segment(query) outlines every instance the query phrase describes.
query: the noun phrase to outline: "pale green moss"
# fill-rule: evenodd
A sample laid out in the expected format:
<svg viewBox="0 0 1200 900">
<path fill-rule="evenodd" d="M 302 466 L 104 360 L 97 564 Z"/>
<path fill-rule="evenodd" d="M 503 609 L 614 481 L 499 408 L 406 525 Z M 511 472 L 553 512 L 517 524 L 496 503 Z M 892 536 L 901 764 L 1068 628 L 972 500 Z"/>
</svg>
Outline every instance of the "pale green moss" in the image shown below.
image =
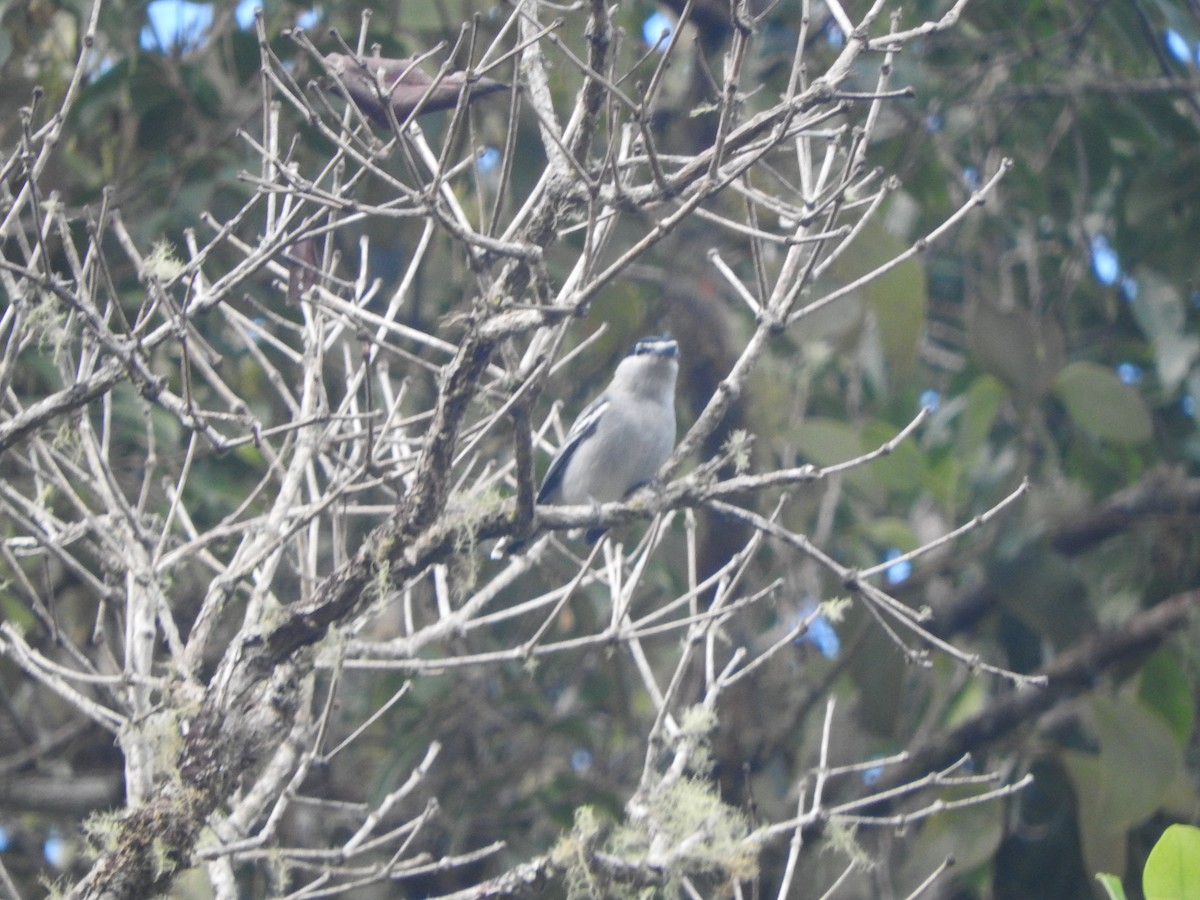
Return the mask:
<svg viewBox="0 0 1200 900">
<path fill-rule="evenodd" d="M 848 598 L 840 597 L 838 598 L 832 598 L 821 603 L 818 608 L 819 614 L 823 616 L 832 624 L 839 624 L 844 620 L 846 612 L 850 608 L 852 601 Z"/>
<path fill-rule="evenodd" d="M 830 851 L 839 853 L 846 857 L 852 867 L 865 870 L 872 867 L 874 863 L 870 855 L 856 840 L 857 827 L 834 818 L 829 821 L 825 830 L 826 843 L 825 848 Z"/>
<path fill-rule="evenodd" d="M 741 475 L 749 470 L 751 461 L 750 457 L 753 439 L 750 433 L 742 429 L 738 429 L 731 433 L 726 440 L 722 451 L 729 456 L 737 474 Z"/>
<path fill-rule="evenodd" d="M 720 800 L 714 783 L 706 779 L 686 777 L 650 797 L 644 821 L 626 825 L 616 831 L 609 843 L 610 853 L 627 858 L 646 857 L 653 841 L 655 851 L 671 861 L 670 877 L 697 874 L 729 881 L 752 879 L 757 875 L 757 856 L 754 846 L 746 840 L 750 832 L 750 824 L 744 813 Z"/>
<path fill-rule="evenodd" d="M 183 271 L 184 265 L 175 253 L 175 249 L 167 240 L 159 240 L 154 245 L 151 251 L 144 259 L 143 271 L 146 276 L 162 282 L 170 281 Z"/>
</svg>

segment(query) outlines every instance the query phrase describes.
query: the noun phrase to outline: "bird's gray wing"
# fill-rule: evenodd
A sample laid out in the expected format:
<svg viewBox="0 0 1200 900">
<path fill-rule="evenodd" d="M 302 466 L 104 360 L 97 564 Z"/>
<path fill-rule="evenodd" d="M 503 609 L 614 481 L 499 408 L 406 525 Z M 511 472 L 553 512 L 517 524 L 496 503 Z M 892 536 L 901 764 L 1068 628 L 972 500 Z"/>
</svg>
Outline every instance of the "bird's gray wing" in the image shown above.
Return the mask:
<svg viewBox="0 0 1200 900">
<path fill-rule="evenodd" d="M 584 439 L 594 433 L 610 402 L 606 395 L 602 394 L 586 407 L 575 420 L 564 441 L 551 463 L 537 496 L 537 503 L 543 503 L 559 487 L 569 462 Z"/>
<path fill-rule="evenodd" d="M 463 72 L 448 72 L 435 86 L 433 77 L 416 65 L 416 58 L 355 57 L 346 54 L 330 53 L 324 59 L 332 79 L 328 87 L 339 93 L 345 93 L 374 124 L 386 128 L 389 124 L 385 106 L 392 106 L 398 122 L 404 122 L 419 105 L 422 113 L 454 108 L 467 75 Z M 506 84 L 484 77 L 477 77 L 472 80 L 471 100 L 507 88 Z"/>
</svg>

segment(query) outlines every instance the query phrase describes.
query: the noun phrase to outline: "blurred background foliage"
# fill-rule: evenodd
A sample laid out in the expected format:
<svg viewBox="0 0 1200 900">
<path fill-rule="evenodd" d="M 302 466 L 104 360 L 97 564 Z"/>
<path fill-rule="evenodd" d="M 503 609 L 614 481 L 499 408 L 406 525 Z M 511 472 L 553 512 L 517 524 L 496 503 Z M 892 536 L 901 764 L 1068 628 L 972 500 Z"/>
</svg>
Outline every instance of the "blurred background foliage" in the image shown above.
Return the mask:
<svg viewBox="0 0 1200 900">
<path fill-rule="evenodd" d="M 866 567 L 918 546 L 982 512 L 1028 478 L 1033 492 L 998 521 L 933 554 L 889 570 L 890 588 L 908 604 L 933 608 L 942 637 L 1018 671 L 1033 671 L 1099 627 L 1114 628 L 1169 596 L 1195 589 L 1200 572 L 1195 401 L 1199 394 L 1200 9 L 1190 0 L 973 0 L 957 26 L 898 56 L 890 83 L 915 95 L 886 106 L 867 160 L 897 182 L 885 210 L 818 287 L 849 283 L 932 231 L 1007 157 L 1015 163 L 996 194 L 947 238 L 782 337 L 727 427 L 750 430 L 756 460 L 782 465 L 837 462 L 879 445 L 926 405 L 933 415 L 915 439 L 823 492 L 794 498 L 786 517 L 846 564 Z M 1094 872 L 1135 873 L 1166 824 L 1197 819 L 1197 628 L 1172 643 L 1097 679 L 1093 691 L 979 748 L 978 767 L 1037 774 L 1036 785 L 1011 802 L 949 813 L 907 833 L 860 835 L 879 866 L 865 878 L 904 894 L 949 852 L 954 854 L 953 897 L 1067 898 L 1092 896 Z M 650 709 L 616 655 L 598 654 L 417 679 L 350 762 L 317 773 L 333 796 L 376 799 L 402 781 L 433 738 L 446 745 L 428 789 L 442 805 L 430 850 L 455 853 L 502 838 L 512 861 L 547 848 L 585 802 L 616 818 L 640 767 Z M 238 134 L 262 132 L 258 44 L 247 4 L 113 0 L 103 7 L 86 81 L 47 181 L 79 216 L 110 193 L 143 252 L 164 241 L 179 254 L 207 210 L 222 218 L 252 193 L 241 173 L 258 163 Z M 785 665 L 776 658 L 722 710 L 714 764 L 727 800 L 764 819 L 787 817 L 796 778 L 814 762 L 824 696 L 840 698 L 831 757 L 841 763 L 891 754 L 966 720 L 1005 689 L 937 658 L 928 670 L 910 667 L 875 624 L 853 609 L 843 622 L 822 622 Z M 683 346 L 680 421 L 689 424 L 736 353 L 750 315 L 727 296 L 704 261 L 717 236 L 696 219 L 612 288 L 577 331 L 581 338 L 604 322 L 609 328 L 551 388 L 573 414 L 632 337 L 669 327 Z M 17 727 L 33 690 L 4 664 L 2 840 L 15 872 L 71 871 L 83 813 L 119 800 L 120 759 L 101 733 L 77 727 L 70 752 L 23 757 L 27 743 L 69 726 L 47 713 L 34 736 Z M 68 83 L 90 6 L 83 0 L 16 0 L 0 16 L 0 146 L 15 144 L 36 84 L 52 109 Z M 728 42 L 728 3 L 699 2 L 654 124 L 671 152 L 685 153 L 715 127 L 713 73 Z M 381 4 L 370 17 L 368 39 L 392 57 L 453 45 L 463 21 L 491 35 L 505 16 L 487 0 Z M 365 3 L 310 4 L 268 3 L 265 30 L 300 84 L 320 74 L 283 31 L 302 25 L 324 51 L 333 26 L 353 45 Z M 761 583 L 786 576 L 789 594 L 735 640 L 765 644 L 839 587 L 765 549 L 755 564 Z M 800 24 L 798 0 L 782 0 L 755 37 L 745 107 L 782 90 Z M 408 323 L 434 332 L 472 293 L 472 275 L 449 241 L 423 274 Z M 621 3 L 620 69 L 647 78 L 648 41 L 683 5 Z M 192 506 L 202 525 L 239 504 L 259 459 L 206 458 L 208 492 Z M 107 776 L 108 792 L 80 793 L 79 808 L 40 808 L 16 785 L 45 775 Z M 374 272 L 394 279 L 421 221 L 370 223 Z M 348 730 L 394 693 L 402 678 L 358 672 L 341 693 Z M 473 109 L 471 141 L 497 151 L 505 145 L 506 103 L 490 100 Z M 814 77 L 846 37 L 816 2 L 807 52 Z M 534 127 L 518 134 L 512 183 L 517 204 L 544 161 Z M 253 358 L 232 355 L 222 362 L 228 382 L 251 406 L 269 397 Z M 248 312 L 288 320 L 280 288 L 265 275 L 246 283 Z M 738 543 L 731 523 L 704 520 L 703 565 L 711 572 Z M 835 854 L 808 854 L 808 885 L 828 885 L 844 863 Z M 316 132 L 285 108 L 308 166 L 327 152 Z M 563 633 L 588 630 L 608 612 L 582 608 L 558 624 Z M 722 256 L 752 283 L 754 262 L 744 246 L 719 246 Z M 555 67 L 553 89 L 565 105 L 579 84 L 573 68 Z M 945 2 L 906 3 L 903 23 L 938 17 Z M 568 238 L 550 255 L 551 274 L 561 274 L 579 248 Z M 496 190 L 480 165 L 475 203 L 490 204 Z M 875 88 L 877 58 L 864 61 L 856 88 Z M 291 820 L 289 827 L 337 832 L 338 822 Z M 131 270 L 112 274 L 133 299 L 140 288 Z M 433 376 L 414 370 L 415 407 Z M 667 586 L 684 578 L 681 564 L 656 575 Z M 446 116 L 422 120 L 436 144 Z M 433 875 L 415 894 L 453 889 Z M 31 356 L 28 380 L 54 377 Z M 566 28 L 560 38 L 579 50 L 585 36 Z M 345 229 L 343 252 L 356 253 L 356 228 Z M 179 585 L 184 609 L 203 585 Z M 164 420 L 162 447 L 183 447 Z M 247 897 L 263 889 L 248 873 Z"/>
</svg>

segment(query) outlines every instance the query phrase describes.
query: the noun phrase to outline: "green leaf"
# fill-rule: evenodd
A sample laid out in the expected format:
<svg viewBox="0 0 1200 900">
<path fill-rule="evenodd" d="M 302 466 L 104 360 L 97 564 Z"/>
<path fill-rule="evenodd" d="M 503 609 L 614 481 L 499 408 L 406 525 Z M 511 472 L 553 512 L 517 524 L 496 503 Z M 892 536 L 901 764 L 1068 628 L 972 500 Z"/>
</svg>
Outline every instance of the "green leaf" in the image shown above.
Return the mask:
<svg viewBox="0 0 1200 900">
<path fill-rule="evenodd" d="M 1172 284 L 1154 273 L 1139 274 L 1137 295 L 1129 302 L 1129 308 L 1138 324 L 1153 345 L 1159 377 L 1165 392 L 1173 393 L 1192 368 L 1200 353 L 1200 339 L 1186 332 L 1186 312 L 1184 302 L 1178 289 Z"/>
<path fill-rule="evenodd" d="M 823 466 L 847 461 L 862 454 L 862 442 L 855 429 L 841 422 L 814 417 L 805 420 L 796 436 L 797 447 L 805 459 L 819 466 Z"/>
<path fill-rule="evenodd" d="M 881 516 L 871 519 L 863 525 L 863 532 L 872 541 L 881 548 L 898 548 L 903 552 L 907 552 L 919 546 L 919 542 L 908 521 L 902 518 L 893 516 Z"/>
<path fill-rule="evenodd" d="M 23 634 L 34 628 L 37 623 L 36 617 L 26 604 L 7 590 L 0 590 L 0 610 L 3 614 L 3 621 L 10 623 Z"/>
<path fill-rule="evenodd" d="M 1186 900 L 1200 896 L 1200 828 L 1188 825 L 1176 824 L 1167 828 L 1151 851 L 1143 873 L 1143 892 L 1147 900 Z"/>
<path fill-rule="evenodd" d="M 1142 669 L 1138 695 L 1141 703 L 1161 716 L 1170 728 L 1181 748 L 1186 746 L 1192 732 L 1195 713 L 1195 704 L 1187 672 L 1175 654 L 1167 648 L 1161 648 L 1150 657 Z"/>
<path fill-rule="evenodd" d="M 955 455 L 948 455 L 930 465 L 927 486 L 930 493 L 934 498 L 946 511 L 951 512 L 958 509 L 963 499 L 963 484 L 967 469 L 962 457 Z"/>
<path fill-rule="evenodd" d="M 1154 344 L 1158 372 L 1165 391 L 1173 393 L 1190 371 L 1200 354 L 1200 338 L 1190 334 L 1168 334 L 1155 339 Z"/>
<path fill-rule="evenodd" d="M 420 3 L 406 4 L 404 10 L 404 28 L 409 31 L 428 30 L 440 32 L 450 32 L 457 23 L 469 21 L 474 11 L 473 4 L 467 0 L 448 0 L 448 2 L 434 3 Z"/>
<path fill-rule="evenodd" d="M 927 457 L 912 439 L 900 443 L 887 455 L 874 460 L 870 465 L 872 473 L 881 480 L 888 490 L 910 494 L 924 487 L 928 477 Z M 896 427 L 889 423 L 880 421 L 868 424 L 863 430 L 862 441 L 867 448 L 874 449 L 884 444 L 895 436 Z"/>
<path fill-rule="evenodd" d="M 140 57 L 137 66 L 131 72 L 128 88 L 130 104 L 133 112 L 139 119 L 144 119 L 147 115 L 181 105 L 181 100 L 172 85 L 175 81 L 168 72 L 161 61 L 151 54 L 145 54 Z"/>
<path fill-rule="evenodd" d="M 974 307 L 968 319 L 968 335 L 972 349 L 981 367 L 1001 379 L 1025 398 L 1041 398 L 1062 367 L 1065 357 L 1065 338 L 1061 328 L 1054 322 L 1044 317 L 1035 316 L 1024 310 L 1002 310 L 982 301 Z"/>
<path fill-rule="evenodd" d="M 1121 382 L 1114 372 L 1091 362 L 1080 361 L 1068 365 L 1060 371 L 1053 385 L 1054 392 L 1076 424 L 1100 438 L 1119 443 L 1142 443 L 1152 436 L 1152 424 L 1149 411 L 1141 396 L 1131 387 Z"/>
<path fill-rule="evenodd" d="M 819 466 L 825 466 L 845 462 L 862 455 L 864 451 L 864 443 L 857 429 L 842 422 L 818 417 L 805 419 L 799 427 L 794 429 L 794 444 L 803 460 Z M 886 489 L 876 474 L 874 465 L 860 465 L 846 471 L 846 482 L 870 497 L 881 498 L 886 496 Z"/>
<path fill-rule="evenodd" d="M 903 721 L 905 689 L 911 669 L 891 638 L 880 628 L 871 626 L 847 660 L 851 676 L 860 689 L 857 711 L 863 725 L 870 734 L 880 738 L 889 739 L 896 734 L 898 721 Z M 845 625 L 838 631 L 847 634 L 856 634 L 865 614 L 852 608 L 847 614 Z"/>
<path fill-rule="evenodd" d="M 866 286 L 865 291 L 868 302 L 876 313 L 884 355 L 899 381 L 910 377 L 915 367 L 920 343 L 919 338 L 925 326 L 927 286 L 924 268 L 917 259 L 909 259 Z M 879 248 L 891 250 L 893 255 L 904 249 L 904 245 L 897 240 L 892 245 Z"/>
<path fill-rule="evenodd" d="M 910 258 L 864 285 L 861 292 L 877 326 L 879 343 L 891 374 L 899 381 L 910 377 L 915 368 L 921 335 L 925 326 L 928 288 L 924 265 L 917 258 Z M 843 255 L 833 267 L 833 275 L 839 283 L 849 283 L 896 258 L 908 248 L 909 242 L 898 237 L 878 222 L 872 220 L 864 227 L 855 244 L 855 252 Z M 849 316 L 852 308 L 847 306 L 843 312 L 832 311 L 836 316 Z M 844 306 L 840 301 L 834 307 Z"/>
<path fill-rule="evenodd" d="M 1106 768 L 1096 755 L 1079 752 L 1067 751 L 1060 755 L 1073 785 L 1078 807 L 1077 818 L 1081 848 L 1086 869 L 1093 870 L 1120 864 L 1123 872 L 1126 853 L 1125 826 L 1114 820 L 1109 813 L 1105 791 L 1107 780 Z"/>
<path fill-rule="evenodd" d="M 992 568 L 989 579 L 1005 607 L 1017 616 L 1028 627 L 1057 646 L 1066 646 L 1093 625 L 1094 616 L 1089 603 L 1086 583 L 1082 580 L 1076 567 L 1062 556 L 1034 543 L 1011 558 L 997 561 Z"/>
<path fill-rule="evenodd" d="M 940 727 L 947 731 L 955 727 L 980 713 L 986 709 L 989 699 L 988 691 L 981 681 L 973 679 L 967 681 L 948 706 L 942 720 Z"/>
<path fill-rule="evenodd" d="M 246 82 L 255 76 L 261 63 L 260 50 L 255 36 L 249 31 L 239 31 L 234 32 L 230 37 L 233 54 L 233 60 L 239 81 Z"/>
<path fill-rule="evenodd" d="M 959 450 L 963 459 L 969 459 L 976 453 L 986 440 L 1006 392 L 1002 383 L 993 375 L 982 375 L 973 381 L 966 393 L 967 404 L 962 414 L 958 443 Z"/>
<path fill-rule="evenodd" d="M 930 818 L 920 832 L 908 842 L 896 878 L 895 886 L 910 890 L 928 878 L 928 873 L 948 857 L 954 857 L 954 872 L 967 873 L 990 861 L 1004 836 L 1004 810 L 1001 804 L 976 803 Z M 940 798 L 949 801 L 964 799 L 969 795 L 966 790 L 946 791 Z"/>
<path fill-rule="evenodd" d="M 1143 821 L 1164 803 L 1182 766 L 1182 752 L 1168 728 L 1155 713 L 1135 701 L 1096 696 L 1091 701 L 1093 734 L 1100 748 L 1099 753 L 1064 752 L 1062 758 L 1070 775 L 1078 805 L 1078 823 L 1085 864 L 1089 871 L 1097 871 L 1124 863 L 1127 829 Z"/>
<path fill-rule="evenodd" d="M 1095 733 L 1100 745 L 1100 758 L 1104 780 L 1102 811 L 1112 826 L 1124 828 L 1142 821 L 1158 808 L 1182 763 L 1182 752 L 1173 735 L 1159 717 L 1140 703 L 1123 700 L 1114 700 L 1097 696 L 1092 701 Z"/>
<path fill-rule="evenodd" d="M 1126 900 L 1126 897 L 1121 880 L 1118 876 L 1105 873 L 1100 873 L 1096 875 L 1096 879 L 1106 891 L 1110 900 Z"/>
</svg>

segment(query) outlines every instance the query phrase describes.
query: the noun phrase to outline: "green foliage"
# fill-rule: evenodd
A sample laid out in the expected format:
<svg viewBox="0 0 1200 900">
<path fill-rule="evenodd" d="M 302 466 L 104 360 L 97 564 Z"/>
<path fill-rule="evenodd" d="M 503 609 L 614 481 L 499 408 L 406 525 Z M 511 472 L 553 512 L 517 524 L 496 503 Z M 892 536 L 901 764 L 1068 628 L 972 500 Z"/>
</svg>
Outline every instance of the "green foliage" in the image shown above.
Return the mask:
<svg viewBox="0 0 1200 900">
<path fill-rule="evenodd" d="M 173 871 L 175 867 L 172 848 L 162 838 L 155 838 L 151 843 L 151 854 L 154 877 L 158 878 Z"/>
<path fill-rule="evenodd" d="M 977 873 L 986 874 L 1005 833 L 1004 810 L 996 804 L 978 804 L 950 811 L 931 820 L 914 836 L 896 879 L 898 885 L 913 889 L 938 865 L 949 857 L 953 858 L 956 877 L 965 880 Z M 945 799 L 956 799 L 960 794 L 952 791 Z"/>
<path fill-rule="evenodd" d="M 847 611 L 851 605 L 850 599 L 845 597 L 835 597 L 822 602 L 819 608 L 820 614 L 824 616 L 833 624 L 840 624 L 844 619 Z"/>
<path fill-rule="evenodd" d="M 602 825 L 594 809 L 587 805 L 576 808 L 573 828 L 569 833 L 561 836 L 548 855 L 557 868 L 564 871 L 568 898 L 574 898 L 602 896 L 598 879 L 588 870 L 589 856 L 602 834 Z"/>
<path fill-rule="evenodd" d="M 941 402 L 922 431 L 885 459 L 791 494 L 781 515 L 800 532 L 828 535 L 828 551 L 854 565 L 875 565 L 889 549 L 909 550 L 986 509 L 1026 477 L 1032 496 L 941 554 L 916 560 L 912 581 L 892 587 L 910 607 L 957 610 L 965 598 L 980 603 L 956 639 L 993 660 L 1034 670 L 1102 625 L 1113 629 L 1200 578 L 1200 551 L 1193 507 L 1108 505 L 1165 472 L 1192 471 L 1200 458 L 1195 419 L 1179 408 L 1185 394 L 1200 402 L 1200 326 L 1193 292 L 1200 270 L 1192 236 L 1200 233 L 1200 120 L 1193 104 L 1195 68 L 1162 54 L 1162 29 L 1172 26 L 1194 47 L 1200 34 L 1193 8 L 1177 0 L 1144 4 L 978 0 L 967 6 L 959 26 L 898 57 L 892 83 L 916 95 L 882 107 L 887 123 L 864 157 L 900 182 L 876 218 L 812 290 L 813 300 L 875 269 L 940 224 L 1007 155 L 1016 163 L 998 192 L 941 241 L 780 335 L 742 402 L 743 424 L 724 444 L 738 472 L 754 472 L 758 460 L 835 465 L 878 447 L 913 417 L 922 391 L 936 389 Z M 418 758 L 421 739 L 455 738 L 456 763 L 437 794 L 459 827 L 443 839 L 459 851 L 498 834 L 529 853 L 574 814 L 577 852 L 601 838 L 580 802 L 619 815 L 641 733 L 655 713 L 610 657 L 538 661 L 537 670 L 492 672 L 458 684 L 424 676 L 348 767 L 375 789 Z M 180 275 L 189 231 L 248 197 L 253 155 L 236 133 L 258 134 L 260 57 L 256 37 L 231 25 L 194 53 L 151 52 L 137 45 L 145 4 L 106 4 L 96 51 L 108 64 L 90 71 L 67 121 L 52 181 L 68 209 L 93 210 L 108 185 L 137 246 L 148 249 L 148 270 L 164 283 Z M 1196 767 L 1183 753 L 1195 729 L 1198 666 L 1194 648 L 1180 642 L 1103 675 L 1080 721 L 1015 731 L 993 755 L 1018 770 L 1046 757 L 1066 765 L 1078 803 L 1030 834 L 1077 829 L 1091 871 L 1125 858 L 1129 833 L 1175 801 Z M 812 595 L 844 641 L 828 690 L 845 701 L 844 746 L 889 752 L 985 710 L 999 691 L 946 665 L 917 672 L 853 603 L 783 550 L 770 545 L 745 567 L 747 583 L 782 577 Z M 727 724 L 690 721 L 684 731 L 721 734 L 703 747 L 720 772 L 747 770 L 745 791 L 769 809 L 795 803 L 788 792 L 816 755 L 809 703 L 818 663 L 798 656 L 792 670 L 767 673 L 748 695 L 772 715 Z M 12 147 L 35 72 L 50 108 L 63 97 L 79 39 L 82 9 L 68 4 L 11 4 L 0 27 L 0 145 Z M 598 297 L 570 340 L 603 322 L 611 328 L 581 368 L 590 376 L 649 321 L 692 318 L 666 288 L 705 297 L 688 282 L 714 239 L 702 227 Z M 746 832 L 739 786 L 692 779 L 654 801 L 653 811 L 680 841 L 703 836 L 686 863 L 740 877 L 756 870 L 738 843 Z M 126 384 L 88 411 L 135 460 L 153 443 L 159 463 L 137 508 L 156 535 L 192 434 Z M 476 21 L 483 39 L 496 36 L 491 4 L 459 0 L 377 8 L 366 39 L 390 53 L 424 52 Z M 690 152 L 693 128 L 713 128 L 714 93 L 702 73 L 720 72 L 729 37 L 714 30 L 694 37 L 697 56 L 668 73 L 680 102 L 662 104 L 652 125 L 672 152 Z M 287 424 L 263 365 L 277 352 L 267 341 L 246 352 L 214 314 L 191 322 L 194 352 L 205 341 L 229 394 L 270 424 Z M 183 502 L 197 530 L 225 521 L 273 461 L 248 442 L 221 456 L 200 454 Z M 29 337 L 10 391 L 31 397 L 59 379 L 55 364 L 72 344 L 73 312 L 47 291 L 23 306 Z M 932 822 L 912 838 L 921 866 L 949 852 L 977 871 L 1016 865 L 993 854 L 1005 823 L 985 812 Z M 406 324 L 437 332 L 481 279 L 447 240 L 405 311 Z M 795 4 L 779 4 L 750 45 L 755 82 L 742 85 L 747 116 L 778 93 L 797 26 Z M 366 233 L 386 287 L 420 232 L 411 221 L 342 228 L 332 246 L 349 259 Z M 67 630 L 113 624 L 76 604 L 80 588 L 53 563 L 29 577 Z M 297 327 L 300 311 L 283 305 L 267 270 L 247 278 L 234 306 L 248 318 L 266 317 L 262 332 Z M 450 580 L 455 599 L 473 585 L 483 563 L 471 514 L 462 519 Z M 267 9 L 269 43 L 303 84 L 318 72 L 281 32 L 294 23 L 289 3 Z M 1138 289 L 1132 297 L 1092 276 L 1089 239 L 1106 234 Z M 301 173 L 317 169 L 329 146 L 285 103 L 281 114 L 299 137 L 287 151 Z M 529 127 L 517 135 L 512 197 L 525 198 L 545 159 Z M 584 588 L 550 626 L 570 638 L 609 614 Z M 16 598 L 21 582 L 4 562 L 3 618 L 26 634 L 44 623 Z M 617 5 L 623 65 L 633 67 L 645 4 Z M 392 374 L 407 387 L 400 415 L 423 408 L 434 379 L 415 363 Z M 546 257 L 545 278 L 556 289 L 580 253 L 574 234 Z M 64 418 L 50 444 L 60 466 L 79 465 L 77 423 Z M 171 591 L 172 610 L 186 626 L 204 593 L 203 574 Z M 728 639 L 751 644 L 788 615 L 784 600 Z M 778 260 L 736 247 L 727 254 L 747 283 Z M 135 311 L 147 289 L 128 267 L 106 272 Z M 627 823 L 608 842 L 613 852 L 646 855 L 646 835 Z M 325 8 L 326 24 L 353 36 L 362 3 Z M 479 115 L 469 140 L 503 146 L 502 117 Z M 1174 826 L 1150 861 L 1197 858 Z M 371 591 L 390 597 L 392 544 L 382 542 Z M 180 392 L 189 361 L 174 351 L 152 362 Z M 722 313 L 720 338 L 744 335 L 752 317 L 735 303 Z M 593 386 L 575 370 L 551 385 L 571 405 Z M 582 82 L 577 71 L 559 63 L 550 90 L 568 99 Z M 1058 539 L 1074 523 L 1094 524 L 1096 540 L 1068 549 Z M 831 48 L 817 18 L 809 35 L 813 72 Z M 562 762 L 574 747 L 593 752 L 595 769 L 581 775 Z M 364 716 L 388 694 L 377 680 L 358 694 Z M 1126 360 L 1144 369 L 1142 381 L 1127 385 L 1114 372 Z M 240 222 L 239 241 L 259 240 L 263 218 Z M 493 195 L 461 191 L 467 209 L 486 208 Z M 874 60 L 855 75 L 859 91 L 874 88 Z M 41 497 L 55 511 L 75 502 L 46 488 Z M 683 579 L 680 550 L 658 582 Z M 903 19 L 936 14 L 945 4 L 919 3 Z M 581 51 L 586 40 L 568 24 L 559 38 Z M 363 181 L 360 196 L 373 199 L 391 188 Z M 826 516 L 822 503 L 844 489 L 847 500 Z M 491 494 L 468 500 L 470 514 L 493 503 Z M 446 130 L 446 116 L 428 122 L 434 141 Z M 622 84 L 643 83 L 653 57 Z M 497 723 L 529 725 L 501 740 Z M 1010 820 L 1021 823 L 1026 801 L 1015 798 Z M 680 411 L 685 428 L 705 396 Z M 1034 896 L 1036 872 L 1016 895 Z M 218 540 L 203 550 L 223 559 Z"/>
<path fill-rule="evenodd" d="M 549 856 L 556 866 L 564 871 L 568 897 L 578 898 L 659 896 L 679 890 L 678 877 L 685 875 L 705 883 L 720 884 L 753 878 L 757 870 L 757 854 L 747 839 L 750 829 L 744 814 L 723 804 L 708 780 L 685 778 L 650 798 L 644 819 L 619 825 L 605 838 L 606 829 L 595 809 L 585 806 L 577 808 L 572 830 L 560 838 Z M 663 867 L 664 886 L 651 888 L 623 884 L 614 873 L 599 873 L 592 869 L 591 855 L 603 841 L 602 850 L 623 861 Z M 651 823 L 656 836 L 652 843 L 645 826 Z"/>
<path fill-rule="evenodd" d="M 1154 653 L 1141 669 L 1138 691 L 1138 699 L 1141 704 L 1159 714 L 1167 724 L 1181 748 L 1186 748 L 1194 727 L 1196 704 L 1196 696 L 1186 670 L 1178 655 L 1169 648 L 1162 648 Z"/>
<path fill-rule="evenodd" d="M 722 452 L 731 458 L 735 471 L 739 474 L 745 474 L 750 467 L 751 451 L 753 436 L 744 430 L 736 430 L 729 435 Z"/>
<path fill-rule="evenodd" d="M 607 846 L 615 855 L 656 862 L 660 857 L 668 862 L 668 875 L 702 874 L 711 879 L 737 881 L 754 878 L 757 868 L 757 852 L 753 844 L 746 840 L 750 832 L 750 823 L 743 812 L 724 803 L 712 782 L 707 779 L 684 777 L 647 799 L 646 821 L 653 823 L 655 842 L 639 821 L 627 821 L 614 831 Z"/>
<path fill-rule="evenodd" d="M 1170 900 L 1200 896 L 1200 828 L 1190 825 L 1176 824 L 1168 827 L 1151 852 L 1143 872 L 1143 892 L 1146 900 Z"/>
<path fill-rule="evenodd" d="M 167 240 L 160 240 L 154 244 L 152 251 L 145 258 L 146 273 L 163 282 L 172 280 L 180 275 L 183 270 L 183 264 L 179 257 L 176 249 Z"/>
<path fill-rule="evenodd" d="M 1054 379 L 1054 391 L 1078 426 L 1099 438 L 1118 443 L 1143 443 L 1151 438 L 1152 424 L 1149 412 L 1143 400 L 1135 390 L 1121 382 L 1114 373 L 1093 363 L 1079 361 L 1065 366 Z"/>
<path fill-rule="evenodd" d="M 92 813 L 82 824 L 83 831 L 88 843 L 89 854 L 98 855 L 111 849 L 115 844 L 117 833 L 124 815 L 118 812 L 104 811 Z"/>
<path fill-rule="evenodd" d="M 842 422 L 821 419 L 813 417 L 807 420 L 802 431 L 798 435 L 799 449 L 803 457 L 820 466 L 830 465 L 860 455 L 863 451 L 863 443 L 851 425 Z M 862 478 L 870 478 L 867 474 Z"/>
<path fill-rule="evenodd" d="M 1112 868 L 1112 861 L 1124 859 L 1124 835 L 1129 828 L 1147 818 L 1164 802 L 1182 766 L 1182 749 L 1163 720 L 1155 713 L 1136 702 L 1095 697 L 1091 703 L 1093 735 L 1099 746 L 1097 754 L 1069 751 L 1062 754 L 1075 787 L 1084 858 L 1092 872 Z"/>
<path fill-rule="evenodd" d="M 826 834 L 827 842 L 826 849 L 840 857 L 848 860 L 851 869 L 866 870 L 873 868 L 876 864 L 870 853 L 859 841 L 859 831 L 856 825 L 836 818 L 830 821 Z"/>
<path fill-rule="evenodd" d="M 1152 849 L 1142 872 L 1142 895 L 1148 900 L 1182 900 L 1200 895 L 1200 828 L 1183 824 L 1172 824 L 1164 831 Z M 1111 900 L 1125 900 L 1126 896 L 1120 877 L 1112 874 L 1100 873 L 1096 877 Z"/>
<path fill-rule="evenodd" d="M 1109 900 L 1126 900 L 1126 895 L 1122 884 L 1120 878 L 1114 875 L 1102 873 L 1096 876 L 1096 879 L 1105 890 Z"/>
</svg>

